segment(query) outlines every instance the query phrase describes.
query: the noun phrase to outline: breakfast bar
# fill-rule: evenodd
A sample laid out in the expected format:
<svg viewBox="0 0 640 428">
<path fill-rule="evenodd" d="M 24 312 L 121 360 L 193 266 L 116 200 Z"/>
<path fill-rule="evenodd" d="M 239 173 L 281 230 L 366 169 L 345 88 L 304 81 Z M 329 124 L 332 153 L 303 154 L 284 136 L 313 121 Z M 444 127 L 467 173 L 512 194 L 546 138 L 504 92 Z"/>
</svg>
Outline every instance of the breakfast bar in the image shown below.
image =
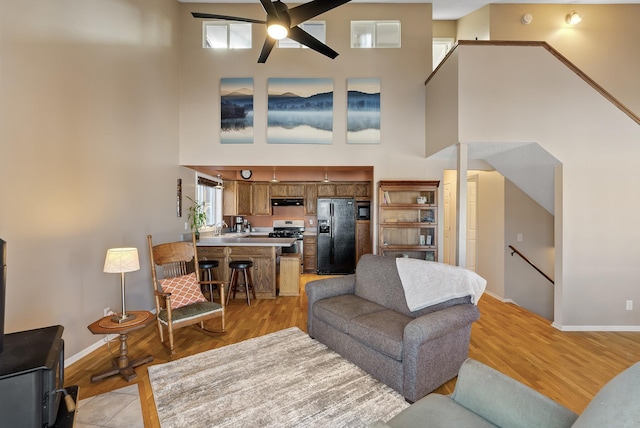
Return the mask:
<svg viewBox="0 0 640 428">
<path fill-rule="evenodd" d="M 252 274 L 254 288 L 258 299 L 275 299 L 277 287 L 276 276 L 278 259 L 282 252 L 282 247 L 289 247 L 297 240 L 293 238 L 275 238 L 260 236 L 237 236 L 227 237 L 223 235 L 211 237 L 201 237 L 197 243 L 199 260 L 216 260 L 219 264 L 219 274 L 223 278 L 229 278 L 230 273 L 229 262 L 241 260 L 249 260 L 253 261 Z"/>
</svg>

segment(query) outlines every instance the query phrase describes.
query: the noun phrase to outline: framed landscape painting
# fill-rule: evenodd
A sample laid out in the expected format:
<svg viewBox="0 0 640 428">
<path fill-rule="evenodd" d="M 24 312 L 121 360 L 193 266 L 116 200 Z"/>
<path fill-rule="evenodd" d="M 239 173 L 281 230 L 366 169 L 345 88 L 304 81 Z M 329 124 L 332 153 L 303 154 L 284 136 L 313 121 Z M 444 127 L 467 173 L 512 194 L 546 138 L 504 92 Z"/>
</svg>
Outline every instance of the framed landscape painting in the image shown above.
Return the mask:
<svg viewBox="0 0 640 428">
<path fill-rule="evenodd" d="M 269 78 L 268 86 L 267 142 L 273 144 L 331 144 L 333 127 L 333 80 L 318 78 Z"/>
<path fill-rule="evenodd" d="M 220 107 L 221 114 L 220 121 L 221 134 L 220 139 L 222 144 L 242 144 L 253 143 L 254 138 L 253 123 L 253 78 L 221 78 L 220 85 L 221 102 Z"/>
<path fill-rule="evenodd" d="M 351 78 L 347 80 L 347 142 L 353 144 L 380 144 L 380 79 L 376 78 Z"/>
</svg>

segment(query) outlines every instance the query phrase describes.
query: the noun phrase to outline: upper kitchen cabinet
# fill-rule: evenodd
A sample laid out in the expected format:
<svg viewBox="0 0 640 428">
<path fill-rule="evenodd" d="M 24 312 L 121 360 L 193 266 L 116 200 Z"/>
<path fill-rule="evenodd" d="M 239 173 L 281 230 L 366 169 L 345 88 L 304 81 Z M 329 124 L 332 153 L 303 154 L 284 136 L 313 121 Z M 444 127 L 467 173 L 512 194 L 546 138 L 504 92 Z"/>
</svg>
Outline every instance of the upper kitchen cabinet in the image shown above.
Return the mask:
<svg viewBox="0 0 640 428">
<path fill-rule="evenodd" d="M 290 197 L 303 198 L 305 195 L 305 185 L 301 183 L 274 183 L 270 185 L 271 197 L 274 198 L 292 198 Z"/>
<path fill-rule="evenodd" d="M 251 215 L 271 215 L 271 204 L 270 183 L 262 182 L 253 182 L 251 185 Z"/>
<path fill-rule="evenodd" d="M 305 186 L 305 214 L 310 215 L 315 215 L 317 208 L 317 185 L 314 183 L 306 183 Z"/>
<path fill-rule="evenodd" d="M 246 215 L 251 215 L 252 199 L 252 194 L 251 183 L 234 181 L 224 181 L 223 202 L 223 215 L 227 216 Z"/>
<path fill-rule="evenodd" d="M 317 185 L 317 197 L 335 197 L 336 195 L 336 185 L 332 183 L 320 183 L 318 184 Z"/>
</svg>

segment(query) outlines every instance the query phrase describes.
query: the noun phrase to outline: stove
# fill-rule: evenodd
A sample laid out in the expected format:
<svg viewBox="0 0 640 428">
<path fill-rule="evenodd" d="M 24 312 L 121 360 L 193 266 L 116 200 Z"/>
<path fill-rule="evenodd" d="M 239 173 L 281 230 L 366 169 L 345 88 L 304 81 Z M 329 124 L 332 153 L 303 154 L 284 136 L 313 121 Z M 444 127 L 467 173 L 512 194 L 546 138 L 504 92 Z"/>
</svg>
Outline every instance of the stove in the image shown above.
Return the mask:
<svg viewBox="0 0 640 428">
<path fill-rule="evenodd" d="M 305 229 L 304 220 L 274 220 L 273 225 L 273 232 L 269 233 L 269 237 L 288 238 L 295 238 L 298 240 L 302 240 Z"/>
<path fill-rule="evenodd" d="M 269 233 L 269 237 L 294 238 L 297 240 L 289 247 L 282 247 L 282 253 L 284 257 L 287 254 L 298 254 L 300 258 L 300 272 L 303 273 L 303 237 L 305 229 L 305 224 L 304 220 L 273 220 L 273 232 Z"/>
</svg>

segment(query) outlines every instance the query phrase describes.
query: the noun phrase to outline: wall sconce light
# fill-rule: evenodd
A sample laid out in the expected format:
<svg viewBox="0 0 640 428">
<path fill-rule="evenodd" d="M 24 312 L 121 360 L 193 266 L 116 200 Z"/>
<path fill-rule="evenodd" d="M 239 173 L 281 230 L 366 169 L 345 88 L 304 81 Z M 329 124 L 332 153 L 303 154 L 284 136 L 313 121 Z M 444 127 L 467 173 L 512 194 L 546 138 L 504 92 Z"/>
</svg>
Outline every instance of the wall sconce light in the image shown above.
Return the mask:
<svg viewBox="0 0 640 428">
<path fill-rule="evenodd" d="M 221 174 L 217 174 L 216 178 L 218 179 L 217 184 L 215 187 L 215 188 L 220 189 L 224 189 L 224 182 L 223 182 Z"/>
<path fill-rule="evenodd" d="M 527 13 L 528 14 L 524 14 L 521 18 L 521 23 L 525 25 L 526 25 L 530 24 L 533 20 L 533 16 L 531 14 Z"/>
<path fill-rule="evenodd" d="M 570 25 L 575 25 L 581 22 L 582 19 L 578 13 L 574 10 L 573 10 L 568 14 L 567 14 L 565 18 L 565 22 Z"/>
</svg>

